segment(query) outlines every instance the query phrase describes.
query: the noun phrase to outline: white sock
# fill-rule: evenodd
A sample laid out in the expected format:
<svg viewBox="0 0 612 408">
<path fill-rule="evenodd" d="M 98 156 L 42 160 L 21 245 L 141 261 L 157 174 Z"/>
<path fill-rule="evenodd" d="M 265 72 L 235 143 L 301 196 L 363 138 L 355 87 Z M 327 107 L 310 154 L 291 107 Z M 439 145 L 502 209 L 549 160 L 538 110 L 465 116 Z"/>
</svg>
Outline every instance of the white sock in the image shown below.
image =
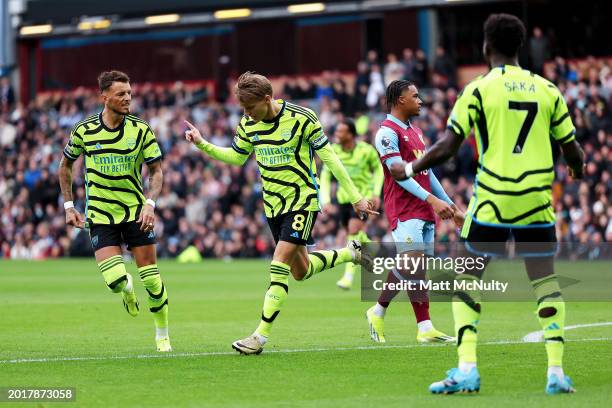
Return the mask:
<svg viewBox="0 0 612 408">
<path fill-rule="evenodd" d="M 373 311 L 376 316 L 381 317 L 385 317 L 386 310 L 387 309 L 378 303 L 375 304 L 374 311 Z"/>
<path fill-rule="evenodd" d="M 164 327 L 166 328 L 156 328 L 156 340 L 157 340 L 168 337 L 168 327 Z"/>
<path fill-rule="evenodd" d="M 434 328 L 432 323 L 431 320 L 424 320 L 422 321 L 417 323 L 419 333 L 422 333 L 433 329 Z"/>
<path fill-rule="evenodd" d="M 476 363 L 475 362 L 473 363 L 460 362 L 459 364 L 459 368 L 463 373 L 468 374 L 472 369 L 476 367 Z"/>
<path fill-rule="evenodd" d="M 262 345 L 265 345 L 267 341 L 268 338 L 267 337 L 262 335 L 258 333 L 254 333 L 255 337 L 256 335 Z"/>
<path fill-rule="evenodd" d="M 547 372 L 547 376 L 551 376 L 549 375 L 554 374 L 560 379 L 562 379 L 565 377 L 563 369 L 561 366 L 549 366 Z"/>
<path fill-rule="evenodd" d="M 132 292 L 133 290 L 133 281 L 130 274 L 126 275 L 128 276 L 127 282 L 124 288 L 123 287 L 123 292 L 128 293 Z"/>
</svg>

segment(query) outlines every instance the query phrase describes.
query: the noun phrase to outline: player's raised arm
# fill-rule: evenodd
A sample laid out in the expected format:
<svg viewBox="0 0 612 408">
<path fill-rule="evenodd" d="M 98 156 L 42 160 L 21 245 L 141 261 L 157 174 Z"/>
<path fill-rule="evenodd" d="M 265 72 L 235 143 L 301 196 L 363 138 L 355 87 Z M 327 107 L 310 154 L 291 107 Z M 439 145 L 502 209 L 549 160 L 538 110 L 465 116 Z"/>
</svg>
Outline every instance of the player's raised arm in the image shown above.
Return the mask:
<svg viewBox="0 0 612 408">
<path fill-rule="evenodd" d="M 193 144 L 199 149 L 212 158 L 233 165 L 243 165 L 247 160 L 252 151 L 252 147 L 246 138 L 241 138 L 238 131 L 230 148 L 217 146 L 205 140 L 198 129 L 187 120 L 184 121 L 188 128 L 185 132 L 185 136 L 186 140 Z"/>
</svg>

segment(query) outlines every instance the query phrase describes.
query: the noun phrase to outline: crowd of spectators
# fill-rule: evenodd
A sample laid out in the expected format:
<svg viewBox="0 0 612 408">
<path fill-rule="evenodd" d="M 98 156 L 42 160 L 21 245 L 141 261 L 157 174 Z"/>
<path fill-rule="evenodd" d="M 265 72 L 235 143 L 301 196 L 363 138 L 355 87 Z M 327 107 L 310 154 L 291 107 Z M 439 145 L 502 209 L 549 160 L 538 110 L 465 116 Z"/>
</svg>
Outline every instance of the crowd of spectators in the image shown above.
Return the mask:
<svg viewBox="0 0 612 408">
<path fill-rule="evenodd" d="M 201 86 L 188 86 L 178 82 L 168 86 L 133 84 L 132 112 L 151 124 L 163 152 L 164 188 L 157 202 L 156 230 L 160 257 L 175 257 L 189 246 L 195 246 L 203 257 L 264 257 L 272 255 L 274 243 L 267 227 L 261 199 L 261 185 L 255 160 L 249 160 L 243 168 L 212 161 L 184 140 L 184 119 L 192 120 L 215 145 L 229 146 L 242 113 L 235 102 L 216 103 Z M 58 165 L 71 127 L 80 120 L 101 110 L 98 94 L 91 88 L 40 95 L 25 107 L 16 100 L 8 81 L 2 80 L 0 107 L 0 258 L 31 259 L 92 254 L 87 232 L 66 226 L 57 176 Z M 422 129 L 429 145 L 444 135 L 447 116 L 457 97 L 457 73 L 451 57 L 439 46 L 433 64 L 429 64 L 422 50 L 405 49 L 400 57 L 390 53 L 383 62 L 375 51 L 370 51 L 350 78 L 335 72 L 326 72 L 315 78 L 286 78 L 275 81 L 277 95 L 313 107 L 328 135 L 332 136 L 334 126 L 345 116 L 355 117 L 360 138 L 371 141 L 385 115 L 384 88 L 391 80 L 403 78 L 415 81 L 426 104 L 421 115 L 412 122 Z M 566 99 L 577 130 L 577 137 L 588 156 L 585 180 L 575 181 L 570 178 L 561 159 L 555 162 L 556 179 L 553 191 L 560 240 L 584 245 L 612 241 L 612 220 L 610 166 L 612 139 L 612 73 L 608 62 L 592 59 L 580 64 L 559 58 L 543 69 L 546 76 L 558 85 Z M 435 170 L 446 190 L 460 208 L 466 208 L 470 196 L 477 155 L 473 137 L 461 147 L 457 157 Z M 339 226 L 338 209 L 320 214 L 313 231 L 318 247 L 344 246 L 346 234 Z M 80 211 L 84 211 L 85 197 L 82 159 L 74 166 L 75 204 Z M 373 239 L 391 241 L 385 216 L 371 218 L 367 232 Z M 437 222 L 437 241 L 452 242 L 457 241 L 457 230 L 448 222 Z"/>
</svg>

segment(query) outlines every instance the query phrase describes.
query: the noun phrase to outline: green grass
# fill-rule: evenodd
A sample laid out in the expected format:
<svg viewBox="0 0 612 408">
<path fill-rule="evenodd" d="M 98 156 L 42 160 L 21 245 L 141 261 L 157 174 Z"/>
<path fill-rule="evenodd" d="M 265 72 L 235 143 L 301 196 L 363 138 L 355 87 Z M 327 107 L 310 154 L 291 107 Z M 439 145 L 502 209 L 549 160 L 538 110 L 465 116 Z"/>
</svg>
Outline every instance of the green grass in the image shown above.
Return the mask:
<svg viewBox="0 0 612 408">
<path fill-rule="evenodd" d="M 145 310 L 135 319 L 125 313 L 119 296 L 107 291 L 94 261 L 0 262 L 0 386 L 68 386 L 77 388 L 77 403 L 42 403 L 35 406 L 122 406 L 264 407 L 425 406 L 559 406 L 559 402 L 586 407 L 612 398 L 609 380 L 612 376 L 612 325 L 567 331 L 565 370 L 572 376 L 579 393 L 548 398 L 544 393 L 546 360 L 543 344 L 520 343 L 526 333 L 540 329 L 534 314 L 534 302 L 486 303 L 479 330 L 479 368 L 482 378 L 482 392 L 476 396 L 433 396 L 426 393 L 428 384 L 442 378 L 446 370 L 457 363 L 454 346 L 416 346 L 414 318 L 409 303 L 399 301 L 391 306 L 386 321 L 387 345 L 376 345 L 369 340 L 364 314 L 370 303 L 359 302 L 359 291 L 341 292 L 333 285 L 342 271 L 327 271 L 307 282 L 290 282 L 290 294 L 264 353 L 259 356 L 233 356 L 230 343 L 251 333 L 258 323 L 268 277 L 266 261 L 207 261 L 198 265 L 181 265 L 171 261 L 159 264 L 170 298 L 170 324 L 174 354 L 159 356 L 154 352 L 153 321 Z M 612 322 L 610 303 L 568 303 L 567 324 Z M 449 303 L 432 303 L 431 307 L 434 323 L 442 331 L 453 332 Z M 145 290 L 137 283 L 140 304 L 146 306 Z M 588 269 L 588 262 L 564 267 Z M 135 265 L 129 264 L 128 269 L 135 275 Z"/>
</svg>

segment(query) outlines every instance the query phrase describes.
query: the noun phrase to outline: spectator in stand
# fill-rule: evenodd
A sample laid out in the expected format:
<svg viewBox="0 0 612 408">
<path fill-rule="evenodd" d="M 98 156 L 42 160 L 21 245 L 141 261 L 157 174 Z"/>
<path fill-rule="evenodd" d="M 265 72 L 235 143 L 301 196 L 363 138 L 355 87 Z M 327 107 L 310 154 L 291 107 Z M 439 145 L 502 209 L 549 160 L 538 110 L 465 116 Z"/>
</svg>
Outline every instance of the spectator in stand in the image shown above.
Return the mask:
<svg viewBox="0 0 612 408">
<path fill-rule="evenodd" d="M 13 109 L 15 102 L 15 93 L 8 77 L 0 77 L 0 114 L 2 113 L 11 111 Z"/>
<path fill-rule="evenodd" d="M 15 141 L 17 130 L 11 123 L 8 117 L 8 114 L 0 114 L 0 149 L 11 149 Z"/>
<path fill-rule="evenodd" d="M 403 64 L 399 62 L 396 55 L 390 52 L 387 57 L 387 62 L 384 68 L 384 81 L 385 87 L 393 81 L 401 79 L 404 77 L 404 69 Z"/>
<path fill-rule="evenodd" d="M 369 109 L 374 110 L 380 107 L 381 103 L 381 98 L 385 93 L 385 87 L 383 81 L 383 77 L 380 71 L 380 65 L 374 65 L 371 67 L 370 78 L 370 86 L 369 86 L 366 98 L 366 103 Z"/>
<path fill-rule="evenodd" d="M 332 100 L 339 105 L 339 110 L 346 116 L 351 116 L 353 112 L 352 111 L 351 97 L 348 93 L 346 89 L 346 83 L 341 80 L 335 80 L 333 83 L 333 95 Z"/>
<path fill-rule="evenodd" d="M 356 93 L 358 88 L 364 85 L 368 88 L 370 83 L 369 76 L 369 68 L 368 64 L 364 61 L 360 61 L 357 65 L 357 73 L 356 73 L 354 93 Z"/>
<path fill-rule="evenodd" d="M 566 61 L 563 57 L 559 56 L 558 55 L 555 59 L 555 73 L 558 78 L 563 81 L 567 79 L 568 71 L 568 67 Z"/>
<path fill-rule="evenodd" d="M 302 99 L 300 94 L 301 92 L 298 83 L 297 78 L 293 77 L 284 77 L 280 79 L 282 79 L 284 83 L 283 92 L 290 100 Z M 195 123 L 198 124 L 200 123 Z"/>
<path fill-rule="evenodd" d="M 329 99 L 333 97 L 334 89 L 333 91 L 331 73 L 328 71 L 324 71 L 320 78 L 316 88 L 316 98 L 320 102 L 324 98 Z"/>
<path fill-rule="evenodd" d="M 410 81 L 414 81 L 415 67 L 417 62 L 412 49 L 406 47 L 403 51 L 403 57 L 401 62 L 404 66 L 404 79 Z"/>
<path fill-rule="evenodd" d="M 429 68 L 427 59 L 425 54 L 423 50 L 419 49 L 416 52 L 416 63 L 414 67 L 414 77 L 413 79 L 415 83 L 419 88 L 423 87 L 427 87 L 429 85 L 429 81 L 428 77 L 429 73 Z"/>
<path fill-rule="evenodd" d="M 447 54 L 445 49 L 441 46 L 436 47 L 436 57 L 434 61 L 433 70 L 434 73 L 437 74 L 443 78 L 444 82 L 447 86 L 445 87 L 456 87 L 456 67 L 452 58 Z"/>
<path fill-rule="evenodd" d="M 530 66 L 531 71 L 542 76 L 545 61 L 548 59 L 548 54 L 549 44 L 540 27 L 535 26 L 533 30 L 533 34 L 529 41 L 529 47 L 528 51 L 531 65 Z"/>
<path fill-rule="evenodd" d="M 366 97 L 370 84 L 369 65 L 364 61 L 360 61 L 357 65 L 357 72 L 354 85 L 352 105 L 350 111 L 350 116 L 354 116 L 357 113 L 363 113 L 367 111 Z"/>
<path fill-rule="evenodd" d="M 200 85 L 184 85 L 179 83 L 161 87 L 133 84 L 133 100 L 134 112 L 152 125 L 164 152 L 163 170 L 166 175 L 166 183 L 158 200 L 156 230 L 159 240 L 160 257 L 174 257 L 192 245 L 205 257 L 268 257 L 273 246 L 272 237 L 267 233 L 256 166 L 252 160 L 241 168 L 211 162 L 183 142 L 183 118 L 192 120 L 214 137 L 216 144 L 230 146 L 233 138 L 232 131 L 243 112 L 232 102 L 221 105 L 206 96 L 209 92 Z M 63 256 L 88 256 L 91 250 L 87 233 L 66 227 L 56 176 L 58 158 L 66 141 L 70 125 L 77 117 L 86 117 L 100 110 L 98 94 L 85 88 L 72 91 L 40 95 L 25 107 L 16 102 L 12 109 L 0 115 L 0 256 L 23 259 Z M 585 178 L 581 183 L 571 180 L 563 163 L 555 163 L 556 180 L 553 191 L 558 219 L 559 238 L 589 257 L 595 253 L 590 242 L 612 242 L 612 167 L 612 134 L 610 113 L 612 85 L 609 63 L 595 60 L 581 61 L 566 61 L 567 73 L 565 77 L 551 69 L 549 79 L 558 85 L 568 103 L 578 139 L 584 148 L 588 165 Z M 332 94 L 318 102 L 315 98 L 316 84 L 305 77 L 286 78 L 284 92 L 314 109 L 324 120 L 325 133 L 332 134 L 334 125 L 347 112 L 357 112 L 355 119 L 360 137 L 372 141 L 387 108 L 379 103 L 384 87 L 380 67 L 372 64 L 372 72 L 368 74 L 368 63 L 358 63 L 354 87 L 346 85 L 336 72 L 327 74 Z M 469 137 L 455 160 L 435 170 L 448 195 L 463 209 L 470 196 L 477 155 L 473 137 Z M 457 91 L 422 87 L 421 91 L 425 102 L 421 116 L 414 121 L 423 130 L 426 144 L 433 144 L 443 130 L 449 112 L 457 97 Z M 313 234 L 319 248 L 338 246 L 345 236 L 339 225 L 339 212 L 321 215 Z M 74 164 L 75 206 L 84 211 L 85 188 L 81 160 Z M 389 240 L 385 217 L 375 217 L 368 224 L 368 234 L 375 240 Z M 438 222 L 437 235 L 442 241 L 455 242 L 457 238 L 454 227 L 446 222 Z"/>
<path fill-rule="evenodd" d="M 370 50 L 369 50 L 366 56 L 366 61 L 368 68 L 370 72 L 372 71 L 374 66 L 378 66 L 380 72 L 381 70 L 382 72 L 382 65 L 377 51 L 373 49 L 372 49 Z"/>
</svg>

